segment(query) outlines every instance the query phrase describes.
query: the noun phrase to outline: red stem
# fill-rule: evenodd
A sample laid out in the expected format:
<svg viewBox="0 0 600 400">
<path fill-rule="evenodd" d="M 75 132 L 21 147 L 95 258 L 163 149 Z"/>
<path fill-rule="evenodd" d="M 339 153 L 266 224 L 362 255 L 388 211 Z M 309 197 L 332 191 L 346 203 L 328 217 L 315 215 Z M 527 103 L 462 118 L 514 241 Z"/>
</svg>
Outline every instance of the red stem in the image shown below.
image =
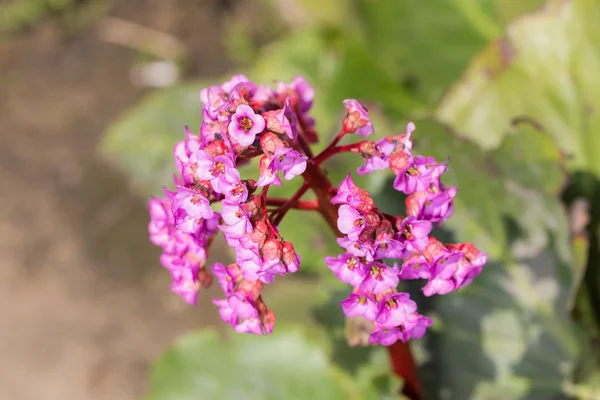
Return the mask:
<svg viewBox="0 0 600 400">
<path fill-rule="evenodd" d="M 333 140 L 328 146 L 328 147 L 323 150 L 319 155 L 329 152 L 331 149 L 335 147 L 347 132 L 343 129 L 336 135 L 336 136 Z"/>
<path fill-rule="evenodd" d="M 315 210 L 318 208 L 318 204 L 317 200 L 309 201 L 298 200 L 293 204 L 288 207 L 292 209 L 305 210 Z M 283 206 L 290 202 L 290 199 L 284 198 L 275 198 L 267 197 L 266 200 L 268 206 Z M 276 212 L 280 212 L 277 208 Z"/>
<path fill-rule="evenodd" d="M 423 400 L 423 396 L 421 384 L 417 368 L 412 355 L 410 346 L 406 343 L 398 341 L 388 347 L 388 353 L 393 372 L 404 380 L 404 385 L 402 394 L 412 400 Z"/>
<path fill-rule="evenodd" d="M 322 152 L 314 158 L 314 162 L 317 166 L 334 155 L 339 153 L 346 152 L 358 152 L 361 145 L 361 142 L 360 142 L 342 146 L 329 147 Z"/>
<path fill-rule="evenodd" d="M 279 224 L 289 209 L 294 206 L 310 187 L 309 182 L 305 179 L 304 183 L 300 188 L 287 202 L 287 203 L 282 205 L 276 212 L 278 215 L 274 219 L 274 224 L 277 225 Z"/>
</svg>

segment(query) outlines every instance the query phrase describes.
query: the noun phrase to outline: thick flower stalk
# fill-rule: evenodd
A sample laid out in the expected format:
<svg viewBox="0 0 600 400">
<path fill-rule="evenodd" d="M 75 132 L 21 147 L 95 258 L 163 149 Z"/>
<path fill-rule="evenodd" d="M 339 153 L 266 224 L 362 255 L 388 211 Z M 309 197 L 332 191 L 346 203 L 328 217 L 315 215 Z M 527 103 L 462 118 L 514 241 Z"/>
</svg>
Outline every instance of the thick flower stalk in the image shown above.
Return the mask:
<svg viewBox="0 0 600 400">
<path fill-rule="evenodd" d="M 200 288 L 209 286 L 215 276 L 224 293 L 224 298 L 213 300 L 223 320 L 240 333 L 268 334 L 274 330 L 275 316 L 267 307 L 262 297 L 263 285 L 272 283 L 276 276 L 296 272 L 302 265 L 293 245 L 280 235 L 277 227 L 290 209 L 310 210 L 320 213 L 332 229 L 343 252 L 323 261 L 338 279 L 352 286 L 351 294 L 340 305 L 346 316 L 366 318 L 373 325 L 368 342 L 386 345 L 421 337 L 432 323 L 431 319 L 418 313 L 416 304 L 407 293 L 396 290 L 401 280 L 422 279 L 427 281 L 422 290 L 426 296 L 447 294 L 469 284 L 482 269 L 487 257 L 470 244 L 443 244 L 430 235 L 435 223 L 439 225 L 451 216 L 457 188 L 444 186 L 440 179 L 448 166 L 432 158 L 414 154 L 411 137 L 416 127 L 410 122 L 404 133 L 375 141 L 365 139 L 375 131 L 366 109 L 356 100 L 344 100 L 346 112 L 339 134 L 324 151 L 314 156 L 310 145 L 318 140 L 314 120 L 308 115 L 315 92 L 303 78 L 297 76 L 291 84 L 278 83 L 276 88 L 255 84 L 241 74 L 227 82 L 200 91 L 203 120 L 198 136 L 186 128 L 186 138 L 174 147 L 176 174 L 173 191 L 165 189 L 166 197 L 151 199 L 149 206 L 151 220 L 149 227 L 151 241 L 164 250 L 160 260 L 173 279 L 171 290 L 195 306 Z M 389 168 L 396 175 L 392 187 L 406 195 L 406 216 L 384 214 L 375 204 L 369 193 L 354 183 L 350 171 L 343 181 L 333 186 L 321 164 L 332 156 L 351 151 L 364 158 L 364 163 L 355 173 L 362 175 Z M 222 232 L 226 241 L 235 251 L 235 264 L 206 266 L 208 248 L 218 232 Z M 293 179 L 303 179 L 303 186 L 288 199 L 268 197 L 269 187 L 282 185 Z M 258 156 L 260 175 L 243 179 L 239 168 Z M 347 134 L 359 135 L 363 140 L 349 145 L 337 145 Z M 317 200 L 311 201 L 300 199 L 309 190 L 316 192 Z"/>
</svg>

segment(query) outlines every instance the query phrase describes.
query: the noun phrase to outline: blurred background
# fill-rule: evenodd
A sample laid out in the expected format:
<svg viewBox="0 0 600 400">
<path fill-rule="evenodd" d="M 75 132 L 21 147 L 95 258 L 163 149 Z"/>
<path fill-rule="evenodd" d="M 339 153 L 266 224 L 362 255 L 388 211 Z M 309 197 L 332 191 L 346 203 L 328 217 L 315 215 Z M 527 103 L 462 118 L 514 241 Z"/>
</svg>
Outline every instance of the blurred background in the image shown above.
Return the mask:
<svg viewBox="0 0 600 400">
<path fill-rule="evenodd" d="M 281 320 L 280 338 L 230 338 L 237 352 L 228 352 L 220 337 L 228 333 L 210 299 L 219 296 L 217 287 L 202 291 L 198 308 L 189 307 L 168 290 L 170 275 L 159 266 L 160 251 L 148 242 L 146 200 L 167 185 L 174 171 L 171 150 L 182 137 L 184 124 L 196 130 L 201 122 L 199 90 L 241 72 L 262 84 L 304 75 L 317 91 L 313 114 L 323 141 L 337 131 L 344 98 L 356 98 L 368 105 L 379 136 L 400 133 L 409 120 L 416 121 L 415 147 L 423 154 L 451 160 L 447 183 L 459 187 L 454 218 L 438 234 L 450 241 L 471 241 L 491 256 L 487 268 L 471 287 L 440 299 L 418 299 L 419 306 L 436 320 L 430 334 L 411 344 L 420 365 L 428 399 L 599 399 L 597 364 L 599 222 L 600 130 L 600 1 L 587 0 L 0 0 L 0 181 L 4 187 L 0 207 L 0 399 L 45 399 L 187 399 L 390 398 L 397 386 L 389 380 L 389 367 L 383 349 L 348 349 L 340 304 L 349 289 L 334 283 L 320 259 L 338 252 L 332 239 L 310 234 L 323 226 L 321 221 L 289 216 L 288 235 L 313 239 L 298 250 L 305 261 L 303 272 L 268 287 L 266 298 Z M 389 175 L 361 181 L 387 211 L 401 213 L 402 198 L 389 189 Z M 346 160 L 330 165 L 333 176 L 343 176 L 361 160 Z M 219 242 L 213 260 L 231 257 Z M 274 349 L 281 349 L 280 358 L 256 358 Z M 293 379 L 280 371 L 292 365 Z M 231 378 L 231 363 L 242 377 Z M 418 298 L 419 284 L 408 288 Z"/>
</svg>

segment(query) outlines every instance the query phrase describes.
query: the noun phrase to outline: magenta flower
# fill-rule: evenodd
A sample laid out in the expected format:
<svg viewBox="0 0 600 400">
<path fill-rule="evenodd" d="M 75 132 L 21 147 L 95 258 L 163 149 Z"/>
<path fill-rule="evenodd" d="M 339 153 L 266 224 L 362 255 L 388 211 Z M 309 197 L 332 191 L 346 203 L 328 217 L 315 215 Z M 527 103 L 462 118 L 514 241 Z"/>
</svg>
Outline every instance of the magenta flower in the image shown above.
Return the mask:
<svg viewBox="0 0 600 400">
<path fill-rule="evenodd" d="M 368 262 L 373 261 L 374 253 L 375 251 L 372 242 L 369 241 L 365 242 L 359 242 L 351 240 L 347 237 L 337 238 L 337 243 L 343 248 L 350 254 L 357 257 L 365 257 Z"/>
<path fill-rule="evenodd" d="M 238 322 L 238 317 L 234 309 L 230 307 L 227 299 L 222 299 L 218 300 L 213 298 L 212 303 L 219 307 L 219 313 L 220 317 L 224 322 L 229 324 L 235 328 Z"/>
<path fill-rule="evenodd" d="M 454 277 L 456 284 L 456 289 L 469 285 L 472 281 L 481 271 L 487 260 L 487 255 L 481 252 L 468 242 L 460 245 L 449 245 L 445 246 L 451 251 L 460 252 L 464 255 L 458 263 L 458 267 Z"/>
<path fill-rule="evenodd" d="M 375 320 L 377 313 L 377 303 L 368 295 L 360 292 L 351 294 L 348 299 L 343 300 L 340 304 L 341 304 L 343 311 L 346 316 L 351 318 L 361 316 L 371 321 Z"/>
<path fill-rule="evenodd" d="M 364 153 L 362 154 L 365 159 L 365 164 L 357 169 L 356 172 L 360 175 L 366 175 L 378 170 L 384 170 L 390 167 L 389 156 L 395 148 L 395 144 L 388 141 L 385 138 L 374 144 L 372 153 Z"/>
<path fill-rule="evenodd" d="M 300 256 L 296 252 L 292 243 L 288 242 L 283 242 L 283 250 L 282 261 L 288 273 L 294 273 L 299 270 L 300 264 Z"/>
<path fill-rule="evenodd" d="M 224 82 L 221 86 L 222 90 L 227 93 L 230 93 L 238 84 L 246 82 L 250 82 L 250 81 L 245 75 L 241 74 L 239 74 L 232 76 L 232 78 L 228 81 Z"/>
<path fill-rule="evenodd" d="M 196 178 L 200 180 L 208 180 L 210 181 L 221 178 L 229 169 L 235 169 L 235 163 L 232 158 L 224 155 L 213 157 L 207 152 L 203 150 L 199 150 L 191 155 L 190 160 L 195 166 L 195 170 Z"/>
<path fill-rule="evenodd" d="M 194 191 L 184 187 L 178 187 L 176 192 L 170 192 L 165 189 L 165 193 L 171 198 L 172 202 L 173 214 L 176 215 L 180 212 L 182 212 L 197 220 L 212 218 L 214 214 L 214 212 L 210 206 L 210 201 L 201 193 L 197 191 Z"/>
<path fill-rule="evenodd" d="M 210 269 L 217 278 L 220 285 L 225 294 L 229 294 L 233 292 L 236 282 L 241 275 L 240 272 L 239 267 L 235 264 L 226 267 L 220 263 L 215 263 Z"/>
<path fill-rule="evenodd" d="M 250 146 L 255 140 L 256 135 L 262 132 L 265 127 L 265 119 L 260 115 L 255 113 L 253 109 L 249 106 L 243 104 L 238 106 L 234 115 L 233 115 L 228 127 L 229 135 L 241 145 L 244 146 Z"/>
<path fill-rule="evenodd" d="M 399 230 L 398 239 L 403 241 L 405 246 L 406 250 L 410 252 L 423 250 L 427 246 L 429 239 L 429 234 L 433 228 L 432 223 L 428 220 L 419 220 L 413 216 L 409 216 L 403 220 Z"/>
<path fill-rule="evenodd" d="M 390 328 L 399 326 L 406 320 L 407 316 L 415 312 L 417 308 L 416 303 L 410 299 L 408 293 L 397 293 L 387 297 L 383 300 L 379 302 L 376 322 L 381 326 Z"/>
<path fill-rule="evenodd" d="M 347 254 L 342 254 L 337 257 L 326 257 L 325 262 L 338 279 L 355 287 L 358 287 L 365 278 L 366 274 L 365 267 L 358 258 Z"/>
<path fill-rule="evenodd" d="M 151 219 L 148 226 L 151 242 L 157 246 L 163 247 L 168 244 L 174 228 L 172 219 L 173 219 L 169 200 L 165 198 L 153 198 L 148 202 L 148 207 Z"/>
<path fill-rule="evenodd" d="M 227 301 L 229 306 L 235 313 L 239 318 L 245 319 L 254 317 L 258 317 L 258 312 L 256 308 L 251 299 L 243 295 L 238 293 L 234 293 L 228 297 Z"/>
<path fill-rule="evenodd" d="M 431 270 L 432 266 L 423 254 L 419 252 L 414 252 L 405 259 L 402 265 L 400 273 L 400 279 L 429 279 L 431 276 Z"/>
<path fill-rule="evenodd" d="M 273 171 L 283 171 L 285 180 L 290 180 L 297 176 L 302 174 L 306 170 L 307 162 L 306 164 L 307 157 L 303 156 L 295 150 L 288 148 L 281 148 L 275 155 L 271 161 L 270 167 L 271 167 Z"/>
<path fill-rule="evenodd" d="M 241 203 L 246 201 L 248 197 L 248 189 L 241 180 L 239 171 L 235 168 L 231 168 L 217 178 L 212 180 L 211 183 L 214 191 L 224 195 L 226 199 L 236 203 Z"/>
<path fill-rule="evenodd" d="M 237 236 L 241 236 L 248 232 L 252 232 L 252 225 L 246 211 L 236 202 L 229 200 L 223 200 L 222 203 L 221 216 L 230 229 L 227 233 L 232 234 L 236 234 Z"/>
<path fill-rule="evenodd" d="M 405 243 L 399 240 L 394 239 L 390 233 L 384 232 L 376 235 L 374 243 L 375 252 L 374 256 L 375 259 L 391 258 L 402 258 L 407 252 L 405 248 Z"/>
<path fill-rule="evenodd" d="M 283 108 L 271 111 L 265 112 L 263 116 L 266 122 L 266 129 L 271 132 L 281 135 L 285 135 L 294 141 L 297 139 L 297 118 L 291 107 L 289 97 L 284 103 Z"/>
<path fill-rule="evenodd" d="M 417 339 L 421 338 L 425 333 L 427 328 L 432 325 L 433 321 L 429 318 L 421 315 L 415 312 L 407 317 L 404 321 L 402 325 L 402 329 L 403 333 L 401 339 L 404 343 L 405 342 L 412 338 Z"/>
<path fill-rule="evenodd" d="M 366 109 L 357 101 L 353 99 L 348 99 L 343 101 L 346 111 L 346 115 L 343 121 L 343 127 L 346 132 L 354 133 L 362 137 L 365 137 L 374 133 L 374 130 Z"/>
<path fill-rule="evenodd" d="M 462 253 L 457 252 L 453 253 L 448 252 L 450 254 L 437 260 L 432 268 L 432 274 L 428 283 L 423 287 L 422 291 L 425 296 L 431 296 L 435 294 L 443 295 L 451 292 L 457 288 L 456 283 L 454 280 L 454 276 L 458 269 L 458 263 L 462 257 Z"/>
<path fill-rule="evenodd" d="M 365 278 L 360 285 L 360 289 L 366 292 L 382 293 L 389 289 L 395 289 L 399 282 L 398 271 L 398 265 L 396 264 L 391 268 L 382 263 L 374 262 L 365 267 L 367 273 Z"/>
<path fill-rule="evenodd" d="M 406 194 L 410 194 L 418 191 L 422 192 L 428 189 L 432 181 L 437 176 L 433 175 L 434 170 L 439 173 L 440 168 L 433 157 L 424 157 L 420 155 L 414 160 L 414 163 L 401 173 L 396 176 L 393 186 L 396 190 L 400 191 Z"/>
<path fill-rule="evenodd" d="M 207 114 L 211 119 L 216 120 L 218 116 L 218 111 L 228 100 L 228 94 L 219 86 L 215 86 L 217 85 L 211 87 L 200 91 L 200 99 L 204 104 L 204 110 L 206 110 Z"/>
<path fill-rule="evenodd" d="M 360 234 L 364 228 L 366 222 L 364 217 L 359 211 L 352 207 L 345 204 L 339 207 L 338 214 L 339 216 L 337 222 L 338 229 L 343 233 L 347 235 L 350 240 L 357 240 Z"/>
<path fill-rule="evenodd" d="M 378 343 L 384 346 L 389 346 L 393 344 L 398 340 L 402 340 L 403 336 L 402 331 L 396 328 L 379 328 L 369 335 L 369 343 Z"/>
<path fill-rule="evenodd" d="M 261 322 L 258 318 L 252 317 L 247 319 L 246 319 L 237 325 L 234 328 L 237 333 L 248 333 L 260 335 L 263 335 L 263 326 Z"/>
<path fill-rule="evenodd" d="M 268 185 L 279 186 L 283 185 L 278 175 L 277 170 L 271 167 L 272 160 L 267 156 L 263 156 L 260 160 L 259 168 L 260 174 L 259 179 L 256 183 L 256 187 L 262 187 Z"/>
<path fill-rule="evenodd" d="M 373 206 L 373 201 L 369 194 L 364 190 L 355 185 L 351 178 L 351 174 L 349 172 L 345 179 L 341 181 L 338 187 L 337 193 L 331 200 L 331 204 L 345 204 L 363 212 L 368 212 L 372 210 Z"/>
<path fill-rule="evenodd" d="M 176 294 L 180 296 L 186 303 L 196 306 L 197 304 L 197 297 L 200 287 L 200 283 L 195 276 L 191 270 L 187 270 L 187 272 L 181 274 L 180 278 L 171 285 L 171 291 Z"/>
</svg>

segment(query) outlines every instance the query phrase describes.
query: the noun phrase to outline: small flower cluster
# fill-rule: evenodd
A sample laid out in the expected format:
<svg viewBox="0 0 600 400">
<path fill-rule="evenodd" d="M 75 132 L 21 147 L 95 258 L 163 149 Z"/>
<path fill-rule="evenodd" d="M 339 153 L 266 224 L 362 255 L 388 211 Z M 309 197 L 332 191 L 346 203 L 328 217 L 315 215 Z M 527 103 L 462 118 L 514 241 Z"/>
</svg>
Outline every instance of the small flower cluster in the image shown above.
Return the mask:
<svg viewBox="0 0 600 400">
<path fill-rule="evenodd" d="M 266 194 L 270 185 L 282 185 L 280 174 L 287 181 L 305 172 L 307 158 L 297 151 L 298 124 L 302 125 L 306 142 L 316 142 L 316 135 L 312 129 L 314 122 L 307 114 L 311 107 L 314 91 L 303 78 L 298 77 L 290 84 L 278 83 L 276 89 L 263 85 L 256 85 L 244 76 L 237 75 L 227 82 L 200 91 L 203 119 L 199 135 L 192 134 L 186 127 L 186 139 L 176 145 L 174 152 L 178 175 L 174 177 L 175 191 L 165 190 L 166 197 L 152 199 L 149 204 L 151 220 L 149 226 L 151 242 L 163 248 L 161 263 L 170 271 L 173 281 L 171 289 L 188 303 L 195 305 L 200 287 L 210 285 L 214 273 L 228 298 L 212 301 L 218 306 L 222 319 L 233 326 L 236 331 L 260 334 L 272 332 L 275 320 L 273 313 L 266 308 L 261 296 L 263 284 L 272 282 L 275 275 L 284 275 L 298 270 L 300 262 L 292 244 L 283 240 L 267 214 Z M 218 231 L 222 231 L 228 244 L 235 249 L 236 263 L 226 267 L 218 263 L 211 267 L 212 274 L 206 267 L 207 249 Z M 257 180 L 242 178 L 237 167 L 260 155 L 260 175 Z M 221 203 L 220 213 L 212 208 L 214 203 Z"/>
<path fill-rule="evenodd" d="M 446 294 L 469 284 L 480 271 L 488 258 L 469 243 L 458 245 L 451 244 L 445 245 L 430 235 L 434 223 L 440 224 L 452 214 L 456 188 L 446 188 L 440 181 L 440 177 L 447 169 L 446 165 L 437 163 L 433 157 L 413 156 L 411 136 L 416 127 L 411 122 L 404 134 L 385 138 L 377 142 L 364 140 L 352 148 L 365 158 L 365 164 L 358 169 L 356 173 L 363 175 L 376 170 L 391 169 L 396 176 L 393 185 L 395 189 L 406 194 L 406 217 L 387 215 L 374 206 L 373 201 L 368 193 L 353 183 L 350 174 L 341 183 L 330 203 L 339 205 L 337 227 L 345 235 L 337 240 L 346 251 L 337 257 L 328 257 L 325 261 L 337 278 L 353 286 L 353 293 L 341 303 L 345 314 L 349 317 L 363 317 L 374 323 L 374 329 L 369 338 L 369 342 L 390 345 L 398 340 L 406 341 L 411 338 L 420 338 L 432 323 L 431 319 L 417 313 L 416 303 L 410 299 L 408 293 L 399 293 L 395 290 L 401 279 L 424 279 L 429 280 L 422 290 L 425 295 Z M 356 134 L 365 137 L 374 132 L 366 110 L 356 101 L 348 99 L 345 103 L 347 113 L 343 123 L 343 132 Z M 390 267 L 383 263 L 383 259 L 404 259 L 401 266 L 395 263 Z"/>
<path fill-rule="evenodd" d="M 297 77 L 290 84 L 278 83 L 275 89 L 265 85 L 257 85 L 240 74 L 229 81 L 200 91 L 203 121 L 198 136 L 186 128 L 186 139 L 176 145 L 174 151 L 177 174 L 174 178 L 175 190 L 165 190 L 166 197 L 152 199 L 149 204 L 151 241 L 162 248 L 161 264 L 171 272 L 172 282 L 171 290 L 195 306 L 199 289 L 210 285 L 215 276 L 227 297 L 213 300 L 223 320 L 239 332 L 258 334 L 272 333 L 276 317 L 266 306 L 262 298 L 263 285 L 273 282 L 275 276 L 296 272 L 300 266 L 300 258 L 291 242 L 285 241 L 279 233 L 278 224 L 290 208 L 318 211 L 334 229 L 337 221 L 338 244 L 346 251 L 337 257 L 327 257 L 324 261 L 340 280 L 353 286 L 353 293 L 340 304 L 348 317 L 363 317 L 372 322 L 375 327 L 369 338 L 370 342 L 386 345 L 422 336 L 433 321 L 417 312 L 417 306 L 407 293 L 396 292 L 399 281 L 406 279 L 427 279 L 423 291 L 425 295 L 446 294 L 469 284 L 482 268 L 488 257 L 470 244 L 443 244 L 430 235 L 434 223 L 439 225 L 452 214 L 456 188 L 444 186 L 439 179 L 448 167 L 433 158 L 413 155 L 411 136 L 416 127 L 410 122 L 405 133 L 375 141 L 365 140 L 351 145 L 336 146 L 344 135 L 352 133 L 365 138 L 375 132 L 365 108 L 355 100 L 344 100 L 346 113 L 340 133 L 324 151 L 314 157 L 309 145 L 317 141 L 314 121 L 308 114 L 312 106 L 314 91 L 303 78 Z M 361 175 L 390 168 L 396 176 L 392 187 L 406 195 L 406 216 L 391 216 L 378 209 L 368 193 L 353 182 L 350 172 L 336 190 L 321 167 L 322 162 L 340 152 L 357 152 L 365 158 L 365 163 L 356 172 Z M 222 232 L 227 244 L 235 250 L 235 263 L 227 266 L 217 263 L 207 269 L 207 250 L 218 232 Z M 268 189 L 300 176 L 305 180 L 302 188 L 290 199 L 268 198 Z M 238 168 L 258 157 L 259 176 L 243 180 Z M 308 189 L 313 189 L 319 197 L 314 201 L 299 200 Z M 403 264 L 385 265 L 383 259 L 403 259 Z"/>
</svg>

